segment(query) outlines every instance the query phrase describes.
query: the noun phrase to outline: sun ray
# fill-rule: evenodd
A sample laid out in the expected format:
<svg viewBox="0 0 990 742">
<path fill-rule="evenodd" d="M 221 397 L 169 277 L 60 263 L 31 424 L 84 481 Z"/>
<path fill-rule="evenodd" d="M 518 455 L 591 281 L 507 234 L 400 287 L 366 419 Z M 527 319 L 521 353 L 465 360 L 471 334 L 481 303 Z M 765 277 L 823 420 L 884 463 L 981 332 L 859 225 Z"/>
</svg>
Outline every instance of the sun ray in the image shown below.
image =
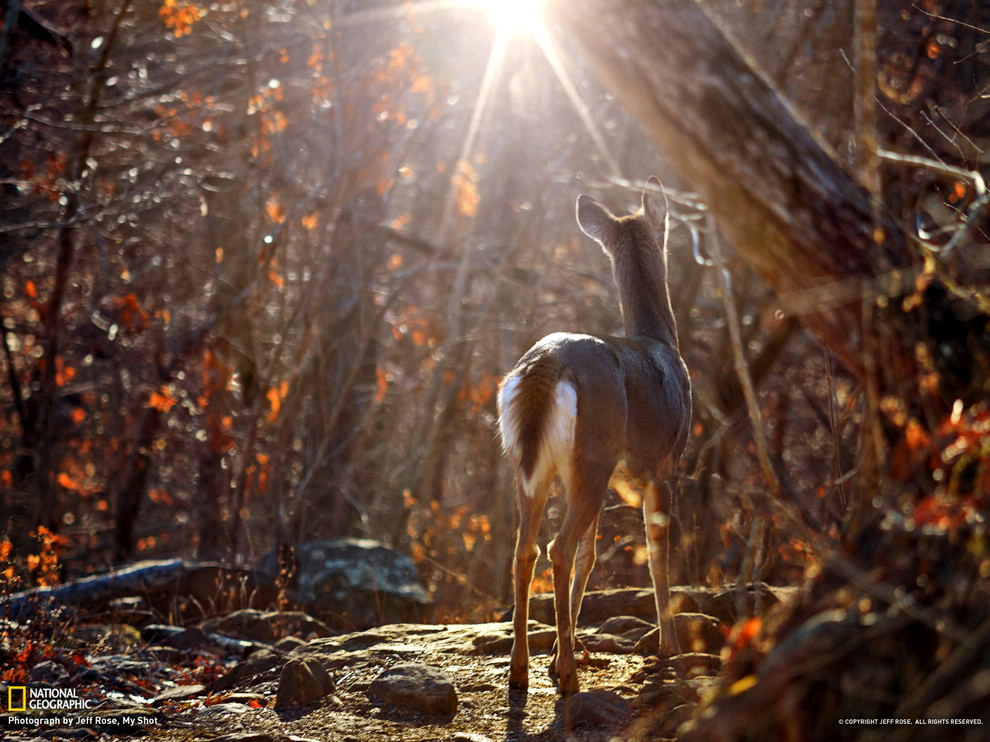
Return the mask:
<svg viewBox="0 0 990 742">
<path fill-rule="evenodd" d="M 388 19 L 395 20 L 404 17 L 410 12 L 427 14 L 466 8 L 476 8 L 489 13 L 496 22 L 495 33 L 484 74 L 472 115 L 460 152 L 459 160 L 470 161 L 481 126 L 482 117 L 489 103 L 494 85 L 503 70 L 506 50 L 510 37 L 521 29 L 527 29 L 532 35 L 552 69 L 587 133 L 604 161 L 612 181 L 622 180 L 618 161 L 610 149 L 589 108 L 585 103 L 571 78 L 557 45 L 540 16 L 541 3 L 530 0 L 419 0 L 391 8 L 355 12 L 334 18 L 334 23 L 339 27 L 348 27 Z M 442 244 L 454 213 L 455 196 L 451 188 L 445 207 L 439 235 Z"/>
<path fill-rule="evenodd" d="M 339 15 L 333 16 L 333 23 L 339 27 L 350 27 L 385 20 L 399 20 L 408 16 L 411 11 L 418 13 L 436 13 L 465 7 L 466 0 L 419 0 L 419 2 L 409 3 L 397 6 L 367 10 L 360 10 Z"/>
<path fill-rule="evenodd" d="M 589 135 L 605 162 L 612 178 L 621 178 L 621 172 L 618 162 L 612 153 L 593 118 L 590 110 L 581 98 L 577 89 L 570 77 L 556 46 L 545 25 L 541 22 L 535 22 L 531 27 L 536 41 L 557 77 L 571 103 Z"/>
<path fill-rule="evenodd" d="M 458 162 L 465 161 L 470 162 L 477 137 L 481 127 L 481 120 L 495 83 L 502 69 L 509 35 L 505 28 L 500 27 L 496 32 L 472 114 L 459 155 Z M 438 237 L 439 244 L 443 244 L 453 213 L 455 202 L 454 187 L 448 189 L 448 195 Z"/>
</svg>

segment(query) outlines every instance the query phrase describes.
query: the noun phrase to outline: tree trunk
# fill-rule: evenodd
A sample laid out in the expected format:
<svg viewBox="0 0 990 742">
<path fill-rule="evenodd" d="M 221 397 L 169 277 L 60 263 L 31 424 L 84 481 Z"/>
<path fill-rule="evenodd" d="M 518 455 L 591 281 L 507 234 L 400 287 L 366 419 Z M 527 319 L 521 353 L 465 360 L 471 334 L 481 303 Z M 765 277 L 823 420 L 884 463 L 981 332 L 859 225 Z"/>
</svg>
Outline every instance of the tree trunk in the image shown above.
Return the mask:
<svg viewBox="0 0 990 742">
<path fill-rule="evenodd" d="M 988 373 L 985 317 L 963 313 L 913 244 L 903 229 L 874 205 L 869 193 L 815 137 L 770 84 L 693 0 L 589 0 L 580 3 L 552 0 L 549 12 L 585 53 L 603 82 L 638 119 L 650 137 L 659 144 L 686 185 L 701 192 L 720 228 L 736 249 L 776 290 L 786 311 L 801 316 L 807 327 L 820 336 L 851 373 L 882 395 L 894 395 L 906 403 L 907 412 L 932 422 L 940 418 L 957 397 L 969 402 L 986 394 Z M 937 385 L 920 383 L 934 371 L 939 376 Z M 919 301 L 902 301 L 901 297 L 917 292 Z"/>
</svg>

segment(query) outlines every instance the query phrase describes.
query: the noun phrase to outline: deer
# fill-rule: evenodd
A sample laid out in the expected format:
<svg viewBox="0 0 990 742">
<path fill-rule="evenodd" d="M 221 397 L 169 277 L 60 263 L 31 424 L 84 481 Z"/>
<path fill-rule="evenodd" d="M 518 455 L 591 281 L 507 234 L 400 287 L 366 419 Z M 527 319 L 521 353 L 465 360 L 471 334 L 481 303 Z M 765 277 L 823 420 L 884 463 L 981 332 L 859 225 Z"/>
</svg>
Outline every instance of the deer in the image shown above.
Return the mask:
<svg viewBox="0 0 990 742">
<path fill-rule="evenodd" d="M 578 614 L 595 559 L 598 522 L 610 486 L 620 479 L 642 492 L 649 567 L 655 594 L 661 658 L 679 653 L 670 603 L 668 567 L 673 474 L 688 439 L 692 409 L 690 376 L 681 355 L 667 282 L 667 241 L 669 217 L 665 193 L 662 206 L 648 191 L 664 192 L 659 181 L 652 177 L 642 196 L 642 207 L 630 215 L 616 216 L 587 194 L 577 197 L 576 218 L 581 230 L 600 245 L 610 260 L 623 322 L 623 336 L 555 332 L 539 340 L 501 381 L 497 398 L 499 431 L 504 451 L 514 468 L 519 523 L 513 560 L 514 578 L 513 640 L 509 673 L 509 690 L 526 690 L 529 684 L 528 603 L 539 548 L 536 542 L 547 499 L 555 477 L 563 484 L 565 508 L 559 534 L 547 546 L 552 568 L 557 638 L 548 670 L 562 696 L 569 696 L 580 690 L 574 654 Z"/>
</svg>

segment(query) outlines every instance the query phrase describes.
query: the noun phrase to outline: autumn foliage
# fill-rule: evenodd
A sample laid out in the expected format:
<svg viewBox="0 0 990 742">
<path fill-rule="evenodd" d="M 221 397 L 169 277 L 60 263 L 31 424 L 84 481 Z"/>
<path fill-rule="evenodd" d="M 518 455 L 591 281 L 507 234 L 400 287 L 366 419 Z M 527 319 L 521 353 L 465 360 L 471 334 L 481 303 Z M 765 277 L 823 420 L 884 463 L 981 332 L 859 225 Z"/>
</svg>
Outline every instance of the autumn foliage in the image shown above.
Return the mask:
<svg viewBox="0 0 990 742">
<path fill-rule="evenodd" d="M 751 268 L 724 245 L 728 291 L 715 280 L 702 203 L 668 173 L 662 154 L 576 59 L 568 61 L 566 83 L 529 34 L 514 33 L 498 55 L 491 17 L 468 5 L 432 12 L 401 2 L 38 2 L 23 5 L 73 42 L 67 46 L 12 33 L 0 69 L 0 375 L 0 577 L 6 590 L 45 584 L 138 559 L 178 556 L 250 564 L 280 545 L 339 536 L 375 537 L 413 556 L 442 619 L 489 618 L 507 601 L 514 526 L 513 485 L 495 433 L 495 397 L 499 378 L 535 339 L 556 330 L 614 333 L 621 325 L 606 259 L 577 231 L 572 208 L 578 192 L 595 192 L 618 211 L 638 201 L 641 180 L 658 173 L 668 185 L 674 210 L 669 252 L 672 297 L 697 401 L 676 511 L 674 581 L 718 584 L 754 578 L 791 582 L 819 569 L 825 554 L 889 508 L 921 527 L 953 531 L 981 518 L 987 486 L 987 411 L 974 393 L 987 370 L 959 362 L 973 383 L 954 397 L 946 359 L 922 346 L 907 351 L 924 372 L 905 389 L 882 393 L 843 367 Z M 933 287 L 947 276 L 976 276 L 953 284 L 952 301 L 985 320 L 983 190 L 962 176 L 982 163 L 963 140 L 982 143 L 985 39 L 972 36 L 985 20 L 967 15 L 948 25 L 934 12 L 889 10 L 879 46 L 883 102 L 952 167 L 933 171 L 907 159 L 885 181 L 889 212 L 930 241 L 901 294 L 870 297 L 901 312 L 923 310 Z M 850 152 L 854 119 L 850 68 L 833 50 L 849 47 L 850 23 L 790 2 L 779 29 L 755 1 L 719 9 L 740 39 L 776 38 L 753 53 L 835 151 Z M 636 491 L 610 494 L 592 587 L 648 583 Z M 727 302 L 733 304 L 780 495 L 771 497 L 732 351 Z M 919 138 L 886 121 L 885 146 L 911 153 Z M 757 623 L 733 638 L 740 653 L 758 641 Z M 945 125 L 936 135 L 925 124 L 935 97 Z M 551 501 L 550 528 L 561 516 Z"/>
</svg>

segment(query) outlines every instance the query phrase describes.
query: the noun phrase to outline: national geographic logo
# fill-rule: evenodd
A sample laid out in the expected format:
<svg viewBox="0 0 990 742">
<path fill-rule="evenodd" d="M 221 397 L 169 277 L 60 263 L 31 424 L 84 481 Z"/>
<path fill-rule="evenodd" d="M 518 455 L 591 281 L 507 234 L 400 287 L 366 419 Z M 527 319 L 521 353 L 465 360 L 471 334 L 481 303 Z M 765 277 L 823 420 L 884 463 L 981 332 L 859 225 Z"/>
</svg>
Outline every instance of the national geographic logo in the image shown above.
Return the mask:
<svg viewBox="0 0 990 742">
<path fill-rule="evenodd" d="M 76 690 L 71 688 L 37 688 L 29 686 L 9 686 L 7 694 L 7 713 L 35 711 L 76 711 L 90 708 L 92 701 L 81 698 L 77 695 Z"/>
<path fill-rule="evenodd" d="M 27 688 L 24 686 L 9 686 L 8 693 L 7 712 L 22 712 L 27 710 Z"/>
</svg>

